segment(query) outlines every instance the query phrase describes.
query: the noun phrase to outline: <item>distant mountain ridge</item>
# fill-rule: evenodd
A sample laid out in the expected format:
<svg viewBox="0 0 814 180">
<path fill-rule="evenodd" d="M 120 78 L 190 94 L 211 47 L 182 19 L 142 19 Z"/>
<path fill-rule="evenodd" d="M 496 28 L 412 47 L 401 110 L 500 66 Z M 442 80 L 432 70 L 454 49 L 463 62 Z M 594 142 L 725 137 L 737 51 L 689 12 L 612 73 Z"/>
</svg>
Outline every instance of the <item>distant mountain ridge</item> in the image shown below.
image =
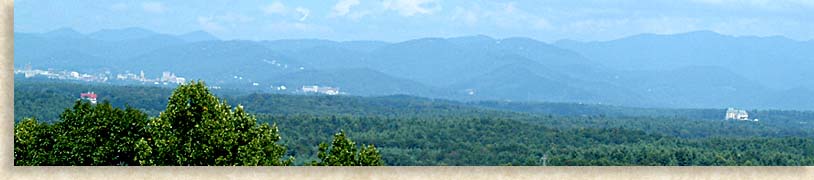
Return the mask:
<svg viewBox="0 0 814 180">
<path fill-rule="evenodd" d="M 717 66 L 727 69 L 747 78 L 754 80 L 775 89 L 787 89 L 797 86 L 814 87 L 814 72 L 809 70 L 814 64 L 814 43 L 798 41 L 778 36 L 766 37 L 742 36 L 728 36 L 709 31 L 698 31 L 671 35 L 643 34 L 605 42 L 590 42 L 560 41 L 555 44 L 563 48 L 575 51 L 591 59 L 598 60 L 601 64 L 621 70 L 671 70 L 689 66 Z"/>
<path fill-rule="evenodd" d="M 336 41 L 313 39 L 297 39 L 266 41 L 221 40 L 201 30 L 179 35 L 162 34 L 139 28 L 111 29 L 85 34 L 66 28 L 44 33 L 15 33 L 15 68 L 29 64 L 35 68 L 52 68 L 84 71 L 143 72 L 152 76 L 168 71 L 187 78 L 207 80 L 208 84 L 274 92 L 273 86 L 286 85 L 293 91 L 304 85 L 332 86 L 354 95 L 371 96 L 403 94 L 445 99 L 566 102 L 652 107 L 708 108 L 738 107 L 757 108 L 814 109 L 814 96 L 808 95 L 814 87 L 814 58 L 814 43 L 790 40 L 782 37 L 735 37 L 704 31 L 667 35 L 643 34 L 611 41 L 595 42 L 561 41 L 551 44 L 521 37 L 498 39 L 482 35 L 447 38 L 424 38 L 400 42 L 364 41 Z"/>
</svg>

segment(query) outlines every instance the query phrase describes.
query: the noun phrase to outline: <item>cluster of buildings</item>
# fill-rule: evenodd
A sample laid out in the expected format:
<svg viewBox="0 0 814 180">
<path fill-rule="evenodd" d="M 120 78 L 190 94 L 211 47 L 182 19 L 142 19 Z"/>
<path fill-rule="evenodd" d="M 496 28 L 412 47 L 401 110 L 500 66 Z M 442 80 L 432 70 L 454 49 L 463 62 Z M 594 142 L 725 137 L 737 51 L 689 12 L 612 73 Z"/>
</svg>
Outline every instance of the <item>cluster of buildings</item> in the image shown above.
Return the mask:
<svg viewBox="0 0 814 180">
<path fill-rule="evenodd" d="M 309 86 L 302 86 L 301 90 L 305 93 L 317 93 L 329 95 L 339 95 L 340 93 L 339 89 L 334 87 L 320 87 L 316 85 L 313 85 Z"/>
<path fill-rule="evenodd" d="M 50 79 L 69 80 L 79 80 L 89 82 L 106 82 L 114 77 L 111 75 L 110 71 L 94 74 L 82 73 L 75 71 L 63 70 L 59 71 L 50 69 L 46 70 L 36 69 L 32 69 L 30 65 L 26 65 L 23 69 L 14 69 L 14 74 L 22 74 L 26 78 L 31 78 L 39 76 L 45 77 Z M 171 72 L 163 72 L 161 78 L 146 78 L 144 71 L 140 71 L 140 73 L 138 74 L 127 72 L 114 75 L 116 80 L 125 81 L 136 81 L 144 83 L 161 84 L 166 84 L 170 83 L 177 84 L 182 84 L 187 80 L 183 77 L 179 77 Z"/>
<path fill-rule="evenodd" d="M 144 71 L 140 71 L 140 73 L 138 74 L 127 72 L 123 74 L 117 74 L 116 77 L 117 80 L 127 80 L 136 81 L 144 83 L 161 84 L 166 84 L 170 83 L 177 84 L 183 84 L 186 80 L 185 78 L 176 76 L 174 73 L 165 71 L 160 78 L 146 78 Z"/>
<path fill-rule="evenodd" d="M 725 120 L 729 120 L 748 121 L 760 121 L 757 119 L 749 119 L 749 115 L 746 110 L 732 108 L 728 108 L 726 112 L 725 119 Z"/>
<path fill-rule="evenodd" d="M 162 73 L 161 82 L 166 82 L 178 84 L 182 84 L 184 83 L 186 79 L 182 77 L 177 77 L 174 73 L 168 72 L 164 72 Z"/>
<path fill-rule="evenodd" d="M 103 73 L 93 74 L 82 73 L 75 71 L 61 70 L 63 71 L 32 69 L 30 65 L 26 65 L 25 68 L 19 69 L 15 69 L 15 74 L 22 74 L 27 78 L 42 76 L 52 79 L 69 80 L 80 80 L 90 82 L 108 82 L 109 80 L 122 81 L 133 81 L 145 84 L 153 84 L 157 85 L 162 84 L 184 84 L 187 78 L 180 77 L 173 73 L 168 71 L 162 72 L 161 76 L 156 78 L 148 78 L 143 70 L 137 73 L 133 73 L 129 71 L 125 71 L 125 73 L 118 73 L 113 76 L 109 70 Z M 315 94 L 336 95 L 344 94 L 336 87 L 312 85 L 306 85 L 301 87 L 301 89 L 293 89 L 293 90 L 307 94 L 311 93 Z M 80 94 L 80 98 L 95 103 L 96 99 L 96 95 L 92 92 Z M 275 85 L 268 86 L 273 90 L 282 91 L 287 91 L 289 88 L 284 85 L 275 86 Z M 251 86 L 260 86 L 261 84 L 257 82 L 252 82 Z M 209 86 L 213 89 L 220 89 L 223 87 L 217 86 Z M 234 76 L 235 79 L 241 80 L 244 78 L 240 76 Z M 474 96 L 474 90 L 470 90 L 469 94 Z M 275 60 L 269 63 L 278 64 Z"/>
<path fill-rule="evenodd" d="M 42 76 L 50 79 L 69 80 L 78 80 L 90 82 L 107 82 L 108 78 L 107 74 L 103 73 L 97 74 L 92 74 L 82 73 L 75 71 L 70 71 L 64 70 L 60 71 L 52 70 L 48 70 L 32 69 L 30 65 L 26 65 L 24 69 L 15 69 L 14 72 L 16 74 L 23 74 L 25 78 L 30 78 L 38 76 Z"/>
</svg>

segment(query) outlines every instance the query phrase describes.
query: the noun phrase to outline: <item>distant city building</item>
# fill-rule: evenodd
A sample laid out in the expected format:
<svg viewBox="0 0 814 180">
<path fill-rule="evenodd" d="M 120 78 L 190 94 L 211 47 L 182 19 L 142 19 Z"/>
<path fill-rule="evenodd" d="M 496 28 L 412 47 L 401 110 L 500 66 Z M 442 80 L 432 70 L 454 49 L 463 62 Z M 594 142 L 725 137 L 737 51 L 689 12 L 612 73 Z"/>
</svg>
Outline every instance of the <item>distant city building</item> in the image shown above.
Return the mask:
<svg viewBox="0 0 814 180">
<path fill-rule="evenodd" d="M 728 120 L 735 120 L 746 121 L 750 121 L 749 116 L 749 114 L 744 110 L 732 108 L 728 108 L 726 112 L 725 119 Z M 755 119 L 751 121 L 758 121 L 758 119 Z"/>
<path fill-rule="evenodd" d="M 466 93 L 471 96 L 474 96 L 476 93 L 475 89 L 466 89 Z"/>
<path fill-rule="evenodd" d="M 329 95 L 339 95 L 340 93 L 339 88 L 331 87 L 321 87 L 314 85 L 310 86 L 304 86 L 302 87 L 302 91 L 306 93 L 319 93 Z"/>
<path fill-rule="evenodd" d="M 304 86 L 302 87 L 302 91 L 306 93 L 313 92 L 315 93 L 318 92 L 319 87 L 315 85 L 313 86 Z"/>
<path fill-rule="evenodd" d="M 319 88 L 319 92 L 323 94 L 332 95 L 338 95 L 339 93 L 339 89 L 337 88 L 329 87 L 325 87 L 323 88 Z"/>
<path fill-rule="evenodd" d="M 164 82 L 168 81 L 173 78 L 174 78 L 174 74 L 170 73 L 172 72 L 166 72 L 166 71 L 162 73 L 161 81 Z"/>
<path fill-rule="evenodd" d="M 27 64 L 24 69 L 25 70 L 24 72 L 24 76 L 27 78 L 33 77 L 35 76 L 35 72 L 31 70 L 33 69 L 32 68 L 30 64 Z"/>
<path fill-rule="evenodd" d="M 168 72 L 164 71 L 166 72 L 163 72 L 161 77 L 160 80 L 162 83 L 163 81 L 165 85 L 167 82 L 171 83 L 182 84 L 185 82 L 185 78 L 179 77 L 177 77 L 174 73 Z"/>
<path fill-rule="evenodd" d="M 97 95 L 93 92 L 88 92 L 86 93 L 81 93 L 80 95 L 80 99 L 87 100 L 91 102 L 92 104 L 96 104 L 97 102 Z"/>
<path fill-rule="evenodd" d="M 48 79 L 71 80 L 78 80 L 90 82 L 105 82 L 109 79 L 108 74 L 103 73 L 91 74 L 83 73 L 75 71 L 61 70 L 61 71 L 50 69 L 45 70 L 39 69 L 33 69 L 29 64 L 24 67 L 19 69 L 15 67 L 14 74 L 23 74 L 25 78 L 30 78 L 38 76 L 43 76 Z"/>
</svg>

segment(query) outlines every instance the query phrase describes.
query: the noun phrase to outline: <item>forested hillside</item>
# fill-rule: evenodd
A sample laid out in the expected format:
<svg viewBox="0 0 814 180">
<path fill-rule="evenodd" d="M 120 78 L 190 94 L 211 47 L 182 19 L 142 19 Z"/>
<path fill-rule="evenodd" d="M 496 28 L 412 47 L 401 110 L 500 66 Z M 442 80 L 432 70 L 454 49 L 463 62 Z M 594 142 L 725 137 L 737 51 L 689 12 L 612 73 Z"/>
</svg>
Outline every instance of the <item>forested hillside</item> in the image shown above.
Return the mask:
<svg viewBox="0 0 814 180">
<path fill-rule="evenodd" d="M 548 165 L 814 165 L 814 127 L 814 113 L 805 111 L 749 110 L 760 122 L 723 121 L 723 110 L 709 109 L 654 109 L 582 104 L 517 102 L 463 102 L 407 96 L 361 97 L 351 96 L 305 96 L 274 94 L 258 94 L 212 91 L 220 98 L 225 99 L 225 103 L 234 106 L 240 105 L 260 123 L 275 124 L 279 130 L 280 139 L 278 143 L 286 148 L 285 156 L 294 157 L 293 165 L 306 165 L 320 159 L 318 144 L 329 141 L 340 130 L 359 144 L 373 144 L 380 152 L 384 165 L 539 165 L 544 154 Z M 168 108 L 168 101 L 173 89 L 139 86 L 120 86 L 47 82 L 15 81 L 15 120 L 31 117 L 49 123 L 61 123 L 60 115 L 73 106 L 80 92 L 93 91 L 99 94 L 100 101 L 109 101 L 113 107 L 122 108 L 128 105 L 153 117 Z"/>
</svg>

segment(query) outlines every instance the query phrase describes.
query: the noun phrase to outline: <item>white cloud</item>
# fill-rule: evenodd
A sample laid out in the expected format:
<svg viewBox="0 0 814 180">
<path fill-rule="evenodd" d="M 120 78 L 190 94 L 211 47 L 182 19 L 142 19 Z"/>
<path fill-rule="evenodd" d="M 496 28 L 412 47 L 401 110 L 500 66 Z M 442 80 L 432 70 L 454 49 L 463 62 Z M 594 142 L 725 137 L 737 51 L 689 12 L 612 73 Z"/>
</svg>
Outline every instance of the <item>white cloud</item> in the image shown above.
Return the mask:
<svg viewBox="0 0 814 180">
<path fill-rule="evenodd" d="M 282 3 L 278 1 L 276 1 L 271 4 L 263 7 L 262 8 L 263 12 L 270 15 L 277 14 L 284 14 L 288 11 L 286 6 Z"/>
<path fill-rule="evenodd" d="M 165 12 L 167 8 L 165 7 L 163 3 L 159 2 L 145 2 L 141 4 L 144 11 L 151 13 L 161 13 Z"/>
<path fill-rule="evenodd" d="M 294 9 L 296 10 L 295 11 L 299 13 L 301 17 L 297 20 L 301 21 L 305 21 L 308 17 L 310 14 L 310 10 L 306 8 L 298 7 Z"/>
<path fill-rule="evenodd" d="M 299 21 L 305 21 L 310 16 L 311 10 L 303 7 L 289 8 L 284 4 L 278 1 L 276 1 L 268 5 L 261 7 L 261 10 L 267 15 L 276 15 L 288 18 L 295 18 Z"/>
<path fill-rule="evenodd" d="M 348 15 L 349 12 L 352 7 L 360 4 L 360 0 L 341 0 L 336 4 L 335 4 L 329 16 L 331 17 L 342 16 Z"/>
<path fill-rule="evenodd" d="M 386 0 L 382 2 L 384 9 L 389 10 L 397 11 L 400 15 L 405 16 L 413 16 L 419 14 L 432 14 L 436 12 L 441 10 L 441 5 L 435 0 Z"/>
</svg>

